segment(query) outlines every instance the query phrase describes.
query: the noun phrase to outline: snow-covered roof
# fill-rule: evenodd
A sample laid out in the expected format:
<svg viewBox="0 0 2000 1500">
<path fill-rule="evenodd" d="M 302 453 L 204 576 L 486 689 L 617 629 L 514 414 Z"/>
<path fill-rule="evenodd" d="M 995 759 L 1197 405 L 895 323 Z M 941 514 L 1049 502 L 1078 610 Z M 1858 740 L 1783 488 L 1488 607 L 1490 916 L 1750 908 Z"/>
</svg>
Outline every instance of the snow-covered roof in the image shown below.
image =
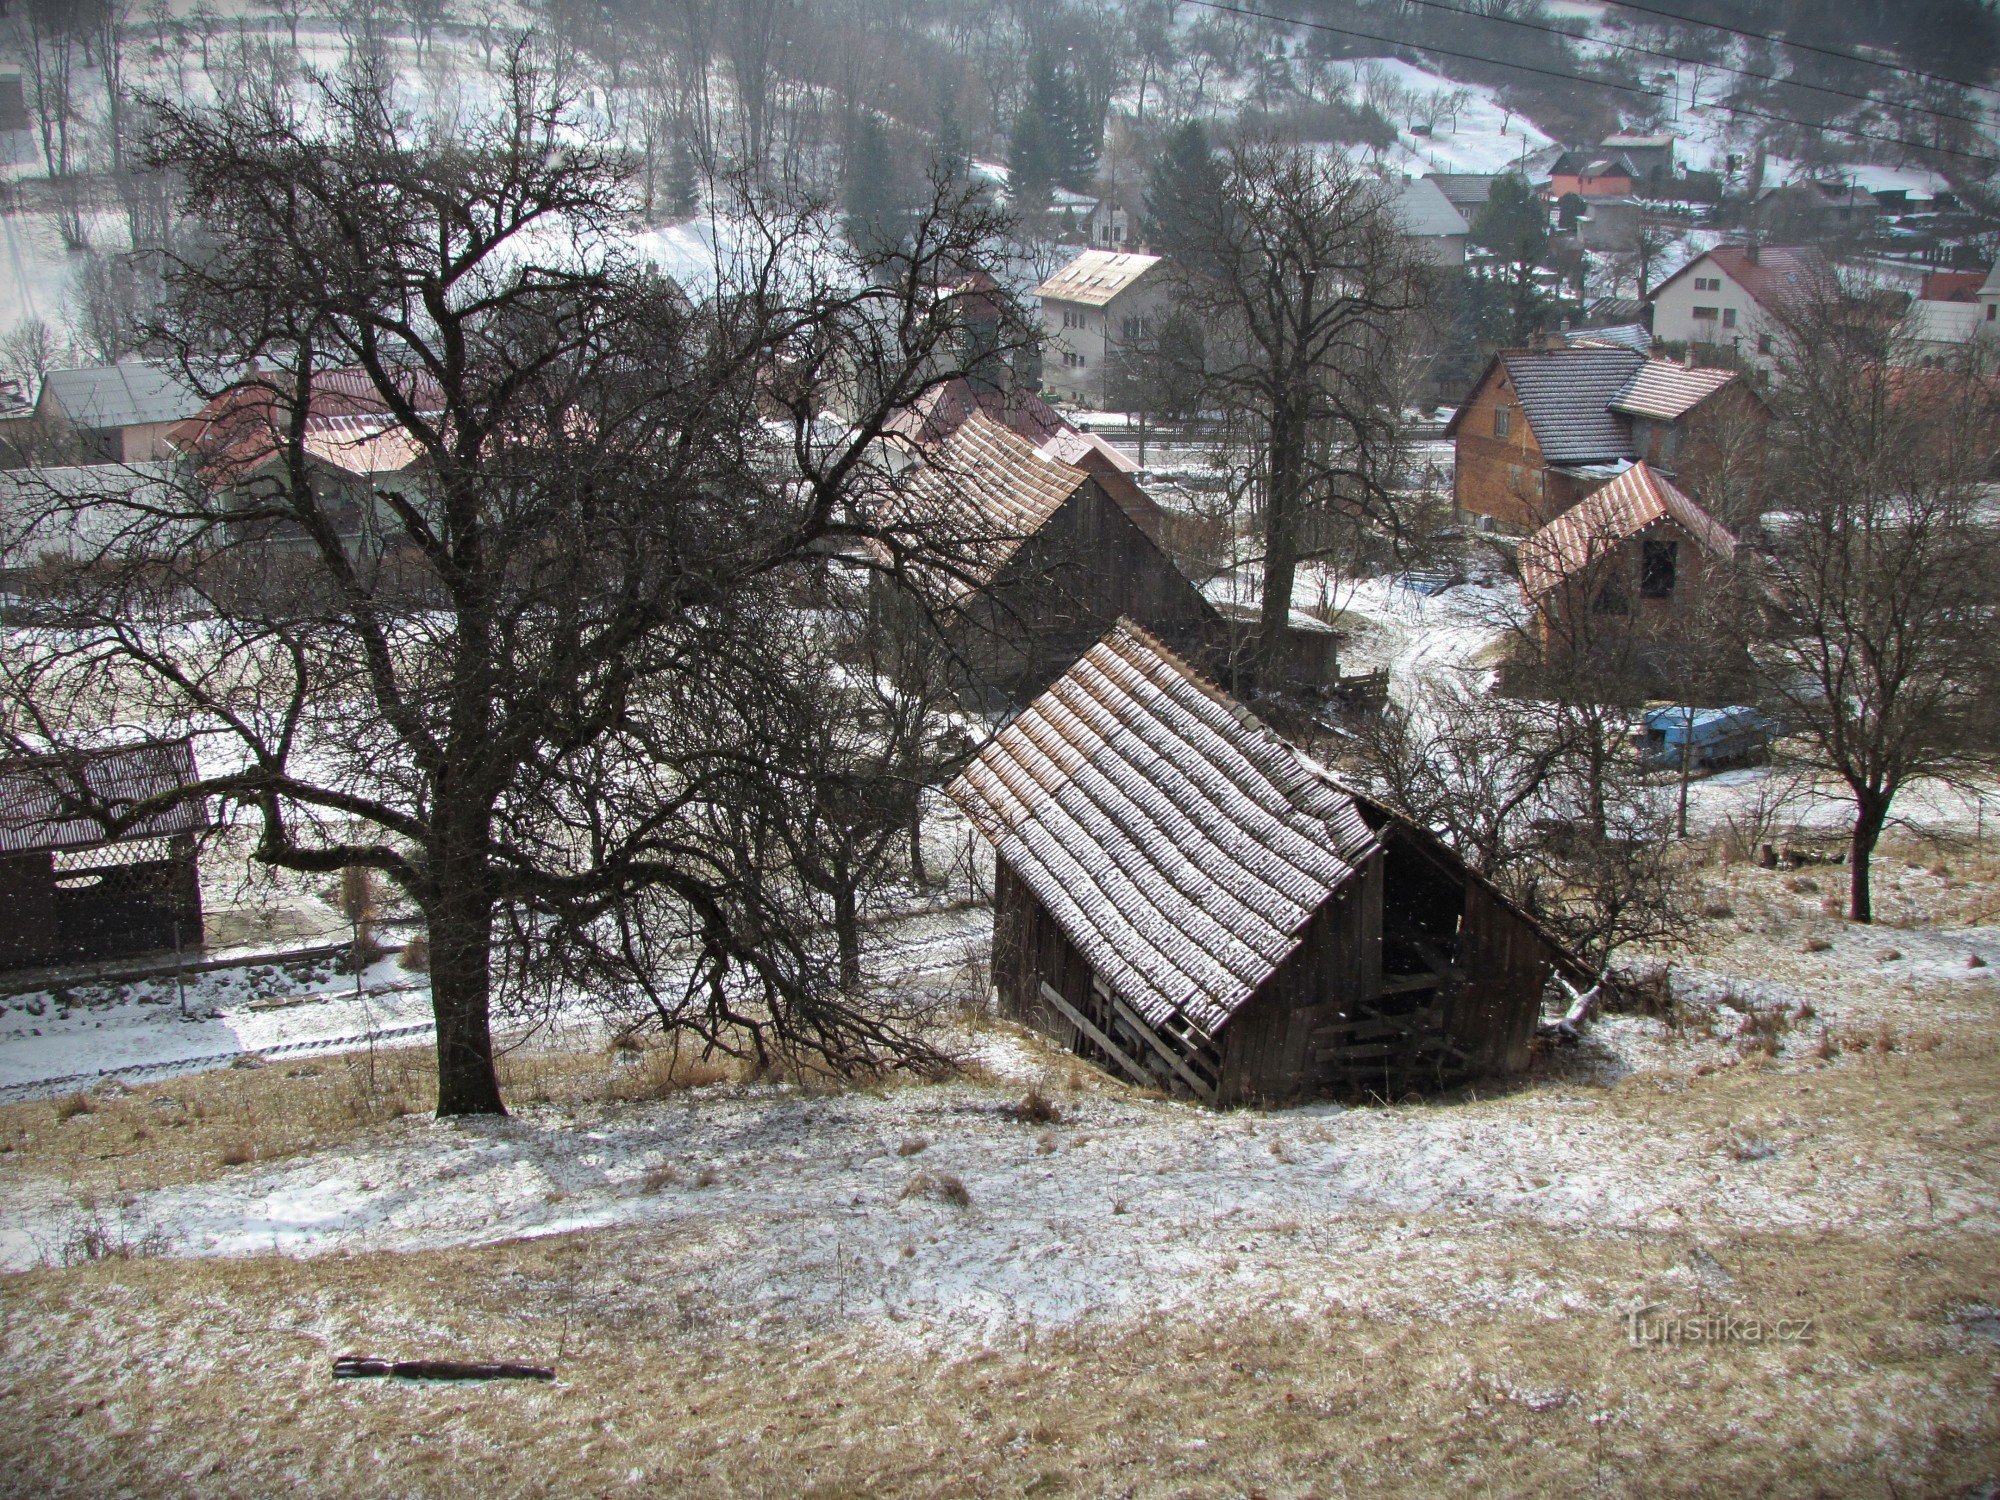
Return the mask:
<svg viewBox="0 0 2000 1500">
<path fill-rule="evenodd" d="M 974 410 L 949 439 L 933 448 L 905 485 L 883 508 L 880 521 L 884 529 L 906 535 L 930 560 L 918 569 L 940 602 L 956 601 L 990 583 L 1020 548 L 1089 479 L 1085 472 L 1039 454 L 1032 442 Z"/>
<path fill-rule="evenodd" d="M 1405 235 L 1423 238 L 1461 236 L 1469 232 L 1468 222 L 1435 181 L 1425 177 L 1402 183 L 1389 199 L 1389 206 Z"/>
<path fill-rule="evenodd" d="M 188 418 L 203 408 L 203 398 L 182 377 L 159 366 L 141 363 L 125 363 L 49 371 L 42 381 L 41 399 L 54 405 L 72 426 L 89 429 L 152 425 Z"/>
<path fill-rule="evenodd" d="M 1311 915 L 1352 880 L 1381 845 L 1352 800 L 1251 713 L 1129 621 L 1123 621 L 999 733 L 948 790 L 1111 991 L 1155 1026 L 1182 1015 L 1211 1034 L 1229 1020 L 1299 946 Z"/>
<path fill-rule="evenodd" d="M 1103 306 L 1124 292 L 1161 261 L 1159 256 L 1087 249 L 1054 275 L 1046 279 L 1035 288 L 1035 296 L 1091 306 Z"/>
<path fill-rule="evenodd" d="M 1964 344 L 1976 339 L 1987 328 L 1986 307 L 1978 302 L 1919 300 L 1912 303 L 1901 325 L 1901 336 L 1912 341 L 1937 344 Z"/>
<path fill-rule="evenodd" d="M 191 833 L 208 825 L 204 800 L 192 798 L 142 818 L 113 837 L 93 813 L 101 810 L 113 818 L 125 815 L 135 804 L 170 795 L 199 780 L 191 742 L 182 740 L 111 748 L 78 755 L 21 757 L 0 761 L 0 853 L 69 850 Z"/>
</svg>

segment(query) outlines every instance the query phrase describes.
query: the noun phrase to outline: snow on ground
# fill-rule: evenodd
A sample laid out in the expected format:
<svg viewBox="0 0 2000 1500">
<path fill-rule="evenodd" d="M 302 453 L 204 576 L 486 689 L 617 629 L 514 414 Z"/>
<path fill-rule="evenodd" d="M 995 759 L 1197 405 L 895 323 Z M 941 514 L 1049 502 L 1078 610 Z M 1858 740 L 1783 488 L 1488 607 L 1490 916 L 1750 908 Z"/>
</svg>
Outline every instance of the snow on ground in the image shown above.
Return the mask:
<svg viewBox="0 0 2000 1500">
<path fill-rule="evenodd" d="M 1466 582 L 1429 595 L 1418 590 L 1423 581 L 1399 575 L 1336 584 L 1327 591 L 1340 612 L 1331 622 L 1350 636 L 1342 651 L 1343 671 L 1389 669 L 1391 692 L 1402 702 L 1440 672 L 1494 669 L 1505 646 L 1524 619 L 1518 589 L 1508 582 Z M 1306 578 L 1302 569 L 1299 602 L 1303 608 L 1317 596 L 1318 580 Z"/>
<path fill-rule="evenodd" d="M 1387 159 L 1391 166 L 1415 176 L 1428 172 L 1495 173 L 1517 167 L 1525 155 L 1531 157 L 1556 143 L 1533 122 L 1502 104 L 1491 87 L 1463 83 L 1396 58 L 1359 58 L 1336 67 L 1353 84 L 1357 98 L 1368 98 L 1370 78 L 1384 79 L 1420 98 L 1460 92 L 1466 100 L 1454 119 L 1438 124 L 1430 137 L 1411 134 L 1406 120 L 1391 119 L 1398 125 L 1398 143 Z"/>
<path fill-rule="evenodd" d="M 879 1321 L 924 1338 L 983 1339 L 1032 1323 L 1154 1315 L 1185 1305 L 1376 1306 L 1413 1288 L 1381 1286 L 1382 1254 L 1420 1248 L 1438 1275 L 1420 1294 L 1430 1313 L 1497 1304 L 1558 1311 L 1563 1293 L 1526 1269 L 1476 1273 L 1451 1263 L 1451 1236 L 1524 1225 L 1597 1233 L 1668 1230 L 1698 1236 L 1741 1228 L 1894 1232 L 1920 1202 L 1928 1222 L 1993 1233 L 2000 1216 L 1978 1181 L 1891 1151 L 1856 1160 L 1819 1139 L 1807 1101 L 1743 1151 L 1677 1114 L 1603 1109 L 1603 1086 L 1636 1077 L 1664 1090 L 1683 1087 L 1690 1065 L 1722 1066 L 1742 1011 L 1799 1006 L 1800 988 L 1691 970 L 1679 987 L 1717 1020 L 1715 1041 L 1673 1040 L 1660 1020 L 1605 1017 L 1564 1076 L 1519 1093 L 1433 1105 L 1217 1115 L 1189 1105 L 1058 1087 L 1075 1066 L 1012 1029 L 976 1030 L 959 1042 L 1001 1080 L 812 1097 L 778 1087 L 717 1085 L 654 1104 L 535 1110 L 494 1122 L 403 1121 L 353 1147 L 130 1196 L 113 1212 L 116 1233 L 189 1257 L 414 1249 L 627 1226 L 671 1235 L 680 1268 L 726 1318 L 842 1316 Z M 20 1269 L 53 1257 L 90 1214 L 57 1183 L 0 1182 L 0 1265 Z M 2000 963 L 2000 928 L 1924 936 L 1939 969 L 1928 981 L 1975 990 L 1989 1014 L 1998 970 L 1965 968 L 1968 950 Z M 1871 963 L 1841 1001 L 1815 988 L 1812 1002 L 1865 1021 L 1890 981 Z M 1029 1082 L 1041 1084 L 1063 1112 L 1055 1125 L 1025 1124 L 1009 1108 Z M 1809 1026 L 1784 1039 L 1776 1067 L 1808 1071 Z M 962 1205 L 938 1190 L 962 1185 Z"/>
</svg>

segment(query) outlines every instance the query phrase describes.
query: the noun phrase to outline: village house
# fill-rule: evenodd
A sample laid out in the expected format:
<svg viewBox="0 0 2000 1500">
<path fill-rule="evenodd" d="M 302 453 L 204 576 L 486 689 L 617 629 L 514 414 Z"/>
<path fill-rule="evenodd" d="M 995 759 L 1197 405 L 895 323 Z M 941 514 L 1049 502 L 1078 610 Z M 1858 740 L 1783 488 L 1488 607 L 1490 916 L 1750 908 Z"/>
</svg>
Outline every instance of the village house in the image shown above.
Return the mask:
<svg viewBox="0 0 2000 1500">
<path fill-rule="evenodd" d="M 1582 977 L 1559 945 L 1427 832 L 1347 789 L 1159 641 L 1123 620 L 990 741 L 948 792 L 997 851 L 992 971 L 1000 1009 L 1125 1080 L 1218 1106 L 1286 1105 L 1317 1097 L 1401 1093 L 1524 1068 L 1551 971 Z"/>
<path fill-rule="evenodd" d="M 1470 224 L 1434 181 L 1427 178 L 1417 178 L 1392 187 L 1388 205 L 1402 233 L 1421 258 L 1430 264 L 1452 266 L 1464 264 Z"/>
<path fill-rule="evenodd" d="M 316 494 L 338 532 L 356 548 L 380 541 L 378 495 L 419 492 L 424 461 L 420 444 L 391 411 L 365 371 L 350 369 L 316 372 L 302 444 Z M 290 482 L 286 457 L 290 412 L 269 375 L 231 387 L 167 433 L 167 446 L 191 466 L 193 474 L 225 501 L 247 513 L 263 505 Z M 308 539 L 294 521 L 260 521 L 244 525 L 257 530 L 257 539 L 282 547 L 308 545 Z M 416 411 L 434 413 L 442 404 L 434 383 L 413 373 L 409 392 Z"/>
<path fill-rule="evenodd" d="M 1577 651 L 1607 634 L 1669 641 L 1691 624 L 1709 592 L 1714 570 L 1734 557 L 1736 538 L 1706 511 L 1642 460 L 1521 541 L 1518 556 L 1521 582 L 1545 652 Z"/>
<path fill-rule="evenodd" d="M 1768 370 L 1775 364 L 1779 316 L 1787 299 L 1807 294 L 1832 273 L 1823 253 L 1811 247 L 1750 244 L 1722 246 L 1699 256 L 1655 287 L 1646 297 L 1653 309 L 1654 338 L 1666 343 L 1720 346 L 1733 351 L 1743 363 Z"/>
<path fill-rule="evenodd" d="M 1935 272 L 1925 277 L 1919 298 L 1911 304 L 1899 328 L 1897 357 L 1901 362 L 1930 368 L 1949 367 L 1965 363 L 1988 373 L 2000 367 L 2000 265 L 1990 272 Z"/>
<path fill-rule="evenodd" d="M 1550 167 L 1550 180 L 1544 193 L 1551 203 L 1573 194 L 1587 199 L 1630 197 L 1634 192 L 1636 173 L 1631 164 L 1620 156 L 1571 151 L 1561 154 Z"/>
<path fill-rule="evenodd" d="M 1155 540 L 1161 525 L 1155 504 L 1137 487 L 1059 460 L 1009 429 L 974 411 L 913 470 L 877 519 L 889 538 L 878 549 L 881 561 L 898 565 L 944 619 L 953 645 L 986 700 L 1026 701 L 1075 661 L 1120 616 L 1132 616 L 1193 657 L 1212 660 L 1223 650 L 1224 630 L 1216 612 Z"/>
<path fill-rule="evenodd" d="M 1042 385 L 1056 398 L 1091 407 L 1103 406 L 1117 351 L 1143 342 L 1166 296 L 1156 269 L 1163 263 L 1160 256 L 1087 249 L 1034 290 L 1040 300 L 1046 345 Z"/>
<path fill-rule="evenodd" d="M 1644 133 L 1622 132 L 1602 138 L 1598 148 L 1605 156 L 1624 160 L 1633 170 L 1636 188 L 1642 195 L 1656 196 L 1671 183 L 1676 174 L 1676 137 L 1670 133 Z"/>
<path fill-rule="evenodd" d="M 1879 199 L 1847 180 L 1808 179 L 1766 187 L 1754 198 L 1749 218 L 1761 233 L 1777 239 L 1817 242 L 1851 237 L 1869 228 L 1883 211 Z"/>
<path fill-rule="evenodd" d="M 85 464 L 120 464 L 168 457 L 168 437 L 174 426 L 202 409 L 203 399 L 180 375 L 156 365 L 134 362 L 50 371 L 43 378 L 34 413 L 39 456 L 43 461 Z"/>
<path fill-rule="evenodd" d="M 1423 179 L 1435 185 L 1449 202 L 1470 225 L 1487 203 L 1494 185 L 1506 174 L 1428 172 Z"/>
<path fill-rule="evenodd" d="M 1573 347 L 1503 352 L 1495 357 L 1444 430 L 1455 446 L 1454 503 L 1460 515 L 1481 528 L 1526 532 L 1546 523 L 1639 459 L 1669 474 L 1700 456 L 1711 434 L 1738 420 L 1762 423 L 1769 411 L 1737 373 L 1657 359 L 1610 337 L 1580 338 Z"/>
<path fill-rule="evenodd" d="M 198 779 L 192 745 L 181 740 L 107 749 L 79 756 L 14 757 L 0 762 L 0 912 L 0 970 L 198 946 L 204 936 L 195 836 L 208 825 L 204 801 L 180 795 Z"/>
</svg>

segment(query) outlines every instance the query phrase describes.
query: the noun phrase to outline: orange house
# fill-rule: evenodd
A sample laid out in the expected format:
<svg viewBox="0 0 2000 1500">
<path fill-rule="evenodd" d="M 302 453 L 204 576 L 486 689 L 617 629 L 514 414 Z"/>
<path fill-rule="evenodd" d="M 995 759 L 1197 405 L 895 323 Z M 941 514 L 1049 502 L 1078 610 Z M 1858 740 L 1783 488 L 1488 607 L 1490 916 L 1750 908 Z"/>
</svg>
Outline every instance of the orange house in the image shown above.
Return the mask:
<svg viewBox="0 0 2000 1500">
<path fill-rule="evenodd" d="M 1558 201 L 1572 193 L 1585 198 L 1610 198 L 1630 196 L 1635 190 L 1636 172 L 1623 157 L 1587 156 L 1581 153 L 1566 153 L 1553 164 L 1547 195 L 1550 201 Z"/>
</svg>

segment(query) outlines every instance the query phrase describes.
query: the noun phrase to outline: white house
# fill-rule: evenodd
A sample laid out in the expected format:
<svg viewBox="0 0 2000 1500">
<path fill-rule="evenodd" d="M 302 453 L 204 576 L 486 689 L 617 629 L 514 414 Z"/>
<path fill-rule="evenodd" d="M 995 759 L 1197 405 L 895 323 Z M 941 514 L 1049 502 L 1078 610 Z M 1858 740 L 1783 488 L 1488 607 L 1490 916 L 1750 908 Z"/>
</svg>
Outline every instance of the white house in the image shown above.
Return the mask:
<svg viewBox="0 0 2000 1500">
<path fill-rule="evenodd" d="M 1143 340 L 1165 297 L 1156 271 L 1161 256 L 1087 249 L 1034 290 L 1041 302 L 1045 349 L 1042 386 L 1052 397 L 1089 406 L 1100 406 L 1105 398 L 1107 374 L 1119 348 Z"/>
<path fill-rule="evenodd" d="M 1982 369 L 2000 368 L 2000 263 L 1996 265 L 1970 300 L 1920 298 L 1912 303 L 1899 331 L 1904 347 L 1899 356 L 1904 362 L 1924 366 L 1954 365 L 1974 350 Z"/>
<path fill-rule="evenodd" d="M 1722 246 L 1703 254 L 1658 285 L 1646 298 L 1653 308 L 1653 336 L 1660 342 L 1713 345 L 1731 349 L 1746 363 L 1768 370 L 1774 365 L 1777 351 L 1776 315 L 1787 299 L 1808 293 L 1816 282 L 1831 275 L 1831 267 L 1820 251 L 1814 248 L 1749 245 Z"/>
<path fill-rule="evenodd" d="M 1438 265 L 1463 265 L 1470 225 L 1438 183 L 1424 177 L 1403 183 L 1392 189 L 1388 202 L 1402 232 L 1425 260 Z"/>
</svg>

